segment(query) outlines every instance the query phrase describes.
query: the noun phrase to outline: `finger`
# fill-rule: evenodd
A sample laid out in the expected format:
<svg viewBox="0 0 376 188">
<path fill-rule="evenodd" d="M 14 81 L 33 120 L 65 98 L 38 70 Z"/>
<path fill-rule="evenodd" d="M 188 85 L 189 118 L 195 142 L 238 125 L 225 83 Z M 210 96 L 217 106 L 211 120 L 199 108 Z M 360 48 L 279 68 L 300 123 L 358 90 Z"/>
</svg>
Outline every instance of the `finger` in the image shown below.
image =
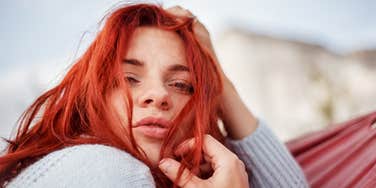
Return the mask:
<svg viewBox="0 0 376 188">
<path fill-rule="evenodd" d="M 191 13 L 190 11 L 179 6 L 176 6 L 166 9 L 166 11 L 172 14 L 177 17 L 177 20 L 183 21 L 187 18 L 193 19 L 192 20 L 193 29 L 194 29 L 196 33 L 203 33 L 208 34 L 207 30 L 203 24 L 198 20 L 196 16 Z"/>
<path fill-rule="evenodd" d="M 195 142 L 194 138 L 190 138 L 192 139 L 188 139 L 183 142 L 177 146 L 176 150 L 175 151 L 175 155 L 183 155 L 187 153 L 193 149 L 194 147 L 195 149 Z"/>
<path fill-rule="evenodd" d="M 224 159 L 230 156 L 233 156 L 234 154 L 218 141 L 210 135 L 206 134 L 205 136 L 204 134 L 203 145 L 203 151 L 205 155 L 205 160 L 209 161 L 210 162 L 213 158 L 220 159 Z M 176 155 L 183 155 L 196 147 L 197 147 L 197 145 L 194 138 L 185 141 L 177 147 L 176 151 L 175 152 Z"/>
<path fill-rule="evenodd" d="M 167 8 L 166 11 L 176 16 L 181 17 L 194 17 L 192 13 L 188 10 L 183 8 L 180 6 L 172 6 L 174 7 Z"/>
<path fill-rule="evenodd" d="M 159 167 L 166 176 L 171 180 L 176 183 L 179 187 L 187 187 L 185 188 L 193 187 L 197 187 L 196 185 L 202 180 L 190 172 L 189 170 L 185 169 L 182 174 L 178 182 L 176 182 L 176 181 L 178 174 L 179 168 L 181 164 L 178 162 L 170 158 L 166 158 L 162 160 L 161 160 L 159 164 Z"/>
</svg>

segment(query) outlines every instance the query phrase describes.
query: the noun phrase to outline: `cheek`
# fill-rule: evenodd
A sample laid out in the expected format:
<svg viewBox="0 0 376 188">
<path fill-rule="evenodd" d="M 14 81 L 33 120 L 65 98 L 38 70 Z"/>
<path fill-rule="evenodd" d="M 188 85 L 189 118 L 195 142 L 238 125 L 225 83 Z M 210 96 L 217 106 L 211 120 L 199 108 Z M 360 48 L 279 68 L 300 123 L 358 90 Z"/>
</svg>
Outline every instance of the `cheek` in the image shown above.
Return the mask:
<svg viewBox="0 0 376 188">
<path fill-rule="evenodd" d="M 122 123 L 128 123 L 127 109 L 126 102 L 126 98 L 122 95 L 121 95 L 119 91 L 115 91 L 111 96 L 110 101 L 111 99 L 111 106 L 116 113 L 120 118 L 122 121 Z"/>
<path fill-rule="evenodd" d="M 185 117 L 181 123 L 179 125 L 177 130 L 175 134 L 176 134 L 176 143 L 181 143 L 187 139 L 194 137 L 192 129 L 193 131 L 194 129 L 194 120 L 195 116 L 194 114 L 194 110 L 191 110 Z"/>
<path fill-rule="evenodd" d="M 188 114 L 184 114 L 184 116 L 183 120 L 179 125 L 178 131 L 177 134 L 179 138 L 183 138 L 187 136 L 187 133 L 189 133 L 193 126 L 195 116 L 194 112 L 196 111 L 193 109 L 191 109 Z M 183 114 L 179 114 L 186 105 L 191 98 L 191 96 L 178 96 L 180 97 L 176 97 L 174 113 L 175 115 L 175 117 Z"/>
<path fill-rule="evenodd" d="M 177 95 L 173 97 L 175 109 L 176 112 L 174 113 L 179 113 L 185 106 L 188 102 L 190 100 L 191 96 L 181 95 L 177 94 Z"/>
</svg>

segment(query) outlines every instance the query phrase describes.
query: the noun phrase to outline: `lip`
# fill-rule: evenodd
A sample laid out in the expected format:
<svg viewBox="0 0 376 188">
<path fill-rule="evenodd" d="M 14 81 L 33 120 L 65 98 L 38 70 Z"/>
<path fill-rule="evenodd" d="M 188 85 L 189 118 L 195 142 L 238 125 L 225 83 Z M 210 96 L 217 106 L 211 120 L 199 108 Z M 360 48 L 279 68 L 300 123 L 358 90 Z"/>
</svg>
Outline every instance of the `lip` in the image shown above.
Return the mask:
<svg viewBox="0 0 376 188">
<path fill-rule="evenodd" d="M 146 118 L 139 120 L 141 121 L 136 122 L 134 126 L 132 127 L 136 130 L 134 131 L 140 132 L 145 136 L 156 139 L 163 139 L 166 135 L 168 132 L 170 125 L 170 121 L 167 120 L 162 118 L 148 117 Z"/>
<path fill-rule="evenodd" d="M 168 128 L 170 125 L 170 121 L 167 120 L 163 118 L 147 117 L 145 118 L 144 118 L 137 122 L 136 123 L 134 127 L 147 126 L 156 125 L 162 128 Z"/>
</svg>

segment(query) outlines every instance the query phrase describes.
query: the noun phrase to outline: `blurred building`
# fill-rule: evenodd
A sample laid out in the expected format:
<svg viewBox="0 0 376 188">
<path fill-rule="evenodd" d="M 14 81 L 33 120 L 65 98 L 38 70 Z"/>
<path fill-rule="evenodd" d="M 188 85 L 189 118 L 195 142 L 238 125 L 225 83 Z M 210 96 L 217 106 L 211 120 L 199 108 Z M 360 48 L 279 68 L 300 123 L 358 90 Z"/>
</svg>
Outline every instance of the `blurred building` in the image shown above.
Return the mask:
<svg viewBox="0 0 376 188">
<path fill-rule="evenodd" d="M 240 29 L 229 29 L 215 41 L 216 52 L 224 70 L 234 83 L 242 97 L 253 112 L 267 122 L 281 139 L 285 141 L 311 131 L 323 128 L 331 124 L 341 122 L 366 113 L 376 110 L 376 50 L 360 51 L 347 54 L 337 54 L 319 46 L 297 41 L 286 40 L 260 35 Z"/>
</svg>

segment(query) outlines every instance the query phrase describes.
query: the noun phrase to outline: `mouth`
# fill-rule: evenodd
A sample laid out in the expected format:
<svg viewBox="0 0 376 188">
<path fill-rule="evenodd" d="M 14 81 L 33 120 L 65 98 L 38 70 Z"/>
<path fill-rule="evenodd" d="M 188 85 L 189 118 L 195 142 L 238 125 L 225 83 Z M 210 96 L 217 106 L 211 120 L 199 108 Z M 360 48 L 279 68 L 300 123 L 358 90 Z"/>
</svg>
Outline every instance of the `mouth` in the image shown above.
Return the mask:
<svg viewBox="0 0 376 188">
<path fill-rule="evenodd" d="M 146 124 L 142 124 L 134 126 L 134 127 L 147 126 L 151 126 L 163 128 L 166 128 L 166 126 L 162 124 L 156 123 L 144 123 Z"/>
<path fill-rule="evenodd" d="M 148 117 L 137 122 L 133 127 L 135 131 L 139 132 L 145 136 L 156 139 L 163 139 L 167 134 L 171 123 L 167 120 L 162 118 Z"/>
<path fill-rule="evenodd" d="M 170 126 L 171 122 L 163 118 L 147 117 L 146 117 L 135 123 L 134 127 L 147 126 L 155 126 L 163 128 L 168 128 Z"/>
</svg>

